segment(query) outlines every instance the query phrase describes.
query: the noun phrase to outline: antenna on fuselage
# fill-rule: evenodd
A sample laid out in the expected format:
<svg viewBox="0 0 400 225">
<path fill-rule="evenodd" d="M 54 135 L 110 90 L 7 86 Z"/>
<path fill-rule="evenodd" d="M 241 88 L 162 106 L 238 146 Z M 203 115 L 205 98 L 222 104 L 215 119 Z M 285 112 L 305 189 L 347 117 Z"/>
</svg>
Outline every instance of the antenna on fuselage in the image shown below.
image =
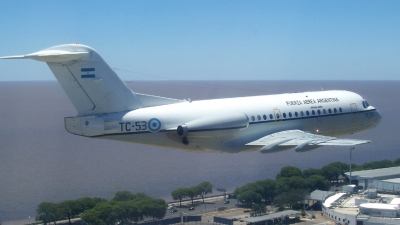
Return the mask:
<svg viewBox="0 0 400 225">
<path fill-rule="evenodd" d="M 321 90 L 324 91 L 326 90 L 324 88 L 321 84 Z"/>
</svg>

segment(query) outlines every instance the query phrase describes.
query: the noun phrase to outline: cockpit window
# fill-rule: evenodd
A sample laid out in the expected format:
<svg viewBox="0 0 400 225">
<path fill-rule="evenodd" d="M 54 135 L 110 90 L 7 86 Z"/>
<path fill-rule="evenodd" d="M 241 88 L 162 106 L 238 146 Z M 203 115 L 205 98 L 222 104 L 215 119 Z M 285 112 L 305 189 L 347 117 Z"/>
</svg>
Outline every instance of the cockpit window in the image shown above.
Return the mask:
<svg viewBox="0 0 400 225">
<path fill-rule="evenodd" d="M 362 103 L 364 108 L 368 108 L 369 106 L 369 105 L 367 101 L 363 101 Z"/>
</svg>

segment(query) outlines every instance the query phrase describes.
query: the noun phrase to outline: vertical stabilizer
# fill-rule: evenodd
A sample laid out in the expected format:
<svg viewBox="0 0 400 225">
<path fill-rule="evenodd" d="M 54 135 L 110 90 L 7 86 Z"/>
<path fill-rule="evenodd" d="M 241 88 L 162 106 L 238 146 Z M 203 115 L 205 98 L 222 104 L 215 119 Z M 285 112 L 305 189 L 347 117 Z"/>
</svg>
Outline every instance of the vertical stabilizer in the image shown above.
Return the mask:
<svg viewBox="0 0 400 225">
<path fill-rule="evenodd" d="M 132 110 L 143 107 L 142 102 L 137 99 L 135 93 L 130 90 L 127 86 L 107 64 L 95 50 L 85 45 L 73 44 L 67 44 L 53 47 L 34 53 L 26 55 L 7 57 L 1 57 L 5 59 L 22 59 L 26 58 L 46 62 L 77 110 L 79 116 L 97 115 L 125 111 Z"/>
</svg>

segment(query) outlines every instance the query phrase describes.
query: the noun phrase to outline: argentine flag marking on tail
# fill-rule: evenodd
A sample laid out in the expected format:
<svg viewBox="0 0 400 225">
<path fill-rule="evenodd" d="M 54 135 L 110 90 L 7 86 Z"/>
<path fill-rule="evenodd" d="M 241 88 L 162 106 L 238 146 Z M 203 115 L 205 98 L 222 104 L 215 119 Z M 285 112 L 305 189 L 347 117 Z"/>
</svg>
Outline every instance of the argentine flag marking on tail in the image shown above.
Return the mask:
<svg viewBox="0 0 400 225">
<path fill-rule="evenodd" d="M 82 75 L 81 74 L 81 78 L 95 78 L 95 74 L 92 73 L 95 71 L 95 68 L 81 68 L 81 72 L 83 73 L 87 73 Z"/>
</svg>

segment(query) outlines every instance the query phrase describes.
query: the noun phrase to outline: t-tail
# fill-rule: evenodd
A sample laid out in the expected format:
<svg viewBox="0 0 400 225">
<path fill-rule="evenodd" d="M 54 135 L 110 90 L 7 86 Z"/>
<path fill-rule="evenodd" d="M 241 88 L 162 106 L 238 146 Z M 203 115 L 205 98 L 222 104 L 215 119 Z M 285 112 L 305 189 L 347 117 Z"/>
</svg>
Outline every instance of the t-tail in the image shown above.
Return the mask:
<svg viewBox="0 0 400 225">
<path fill-rule="evenodd" d="M 77 44 L 67 44 L 49 48 L 33 53 L 25 55 L 1 57 L 1 59 L 31 59 L 46 62 L 77 110 L 79 116 L 93 116 L 134 110 L 140 108 L 159 105 L 171 104 L 181 102 L 180 100 L 135 93 L 121 80 L 115 72 L 103 59 L 97 51 L 88 46 Z"/>
</svg>

